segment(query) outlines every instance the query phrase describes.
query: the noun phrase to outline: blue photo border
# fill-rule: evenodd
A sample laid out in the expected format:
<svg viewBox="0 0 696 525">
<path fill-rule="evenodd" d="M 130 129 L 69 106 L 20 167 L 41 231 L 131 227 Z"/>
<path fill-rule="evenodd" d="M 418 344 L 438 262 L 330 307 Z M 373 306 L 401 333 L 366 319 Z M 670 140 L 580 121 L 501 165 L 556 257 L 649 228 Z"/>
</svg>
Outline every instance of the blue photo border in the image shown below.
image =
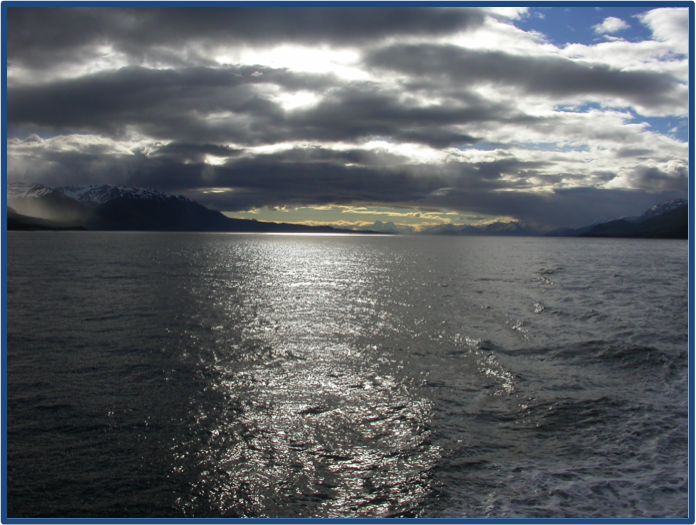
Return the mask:
<svg viewBox="0 0 696 525">
<path fill-rule="evenodd" d="M 675 520 L 679 522 L 696 523 L 694 497 L 694 381 L 694 325 L 696 317 L 694 307 L 694 176 L 691 170 L 689 178 L 689 194 L 691 202 L 689 209 L 690 230 L 689 241 L 689 438 L 689 517 Z M 1 375 L 5 380 L 0 407 L 0 419 L 5 427 L 0 434 L 0 447 L 2 454 L 0 461 L 0 525 L 13 524 L 74 523 L 81 520 L 68 519 L 7 518 L 7 301 L 4 302 L 1 317 L 5 338 L 2 344 Z M 88 2 L 72 0 L 61 2 L 53 0 L 0 0 L 0 29 L 4 34 L 0 42 L 3 52 L 7 56 L 7 7 L 82 6 L 178 6 L 182 7 L 225 6 L 234 5 L 230 2 L 218 0 L 205 2 L 200 4 L 180 0 L 140 2 L 132 0 L 121 0 L 117 2 L 107 2 L 103 0 Z M 694 85 L 694 32 L 696 26 L 694 16 L 694 1 L 679 0 L 670 3 L 667 7 L 689 7 L 689 101 L 696 104 Z M 105 518 L 101 519 L 89 519 L 83 518 L 82 521 L 112 523 L 145 523 L 149 521 L 163 522 L 182 518 L 124 519 Z M 3 292 L 7 300 L 7 222 L 5 229 L 1 231 L 4 241 L 1 246 L 2 254 L 1 261 L 5 279 L 2 283 Z M 689 117 L 689 164 L 692 170 L 694 166 L 694 106 L 690 104 Z M 642 2 L 628 2 L 621 0 L 606 6 L 656 7 L 654 3 Z M 0 109 L 3 113 L 5 124 L 5 137 L 7 141 L 7 84 L 2 87 L 5 103 Z M 601 7 L 602 4 L 582 2 L 571 5 L 576 6 Z M 271 6 L 289 6 L 293 4 L 277 1 L 263 4 Z M 564 6 L 569 5 L 555 0 L 545 6 Z M 420 5 L 412 2 L 392 4 L 395 5 Z M 368 6 L 363 2 L 356 2 L 355 6 Z M 203 523 L 206 519 L 188 518 Z M 557 517 L 550 520 L 550 522 L 561 521 Z M 521 519 L 528 522 L 537 521 L 530 519 Z M 286 519 L 276 519 L 273 521 L 286 521 Z"/>
</svg>

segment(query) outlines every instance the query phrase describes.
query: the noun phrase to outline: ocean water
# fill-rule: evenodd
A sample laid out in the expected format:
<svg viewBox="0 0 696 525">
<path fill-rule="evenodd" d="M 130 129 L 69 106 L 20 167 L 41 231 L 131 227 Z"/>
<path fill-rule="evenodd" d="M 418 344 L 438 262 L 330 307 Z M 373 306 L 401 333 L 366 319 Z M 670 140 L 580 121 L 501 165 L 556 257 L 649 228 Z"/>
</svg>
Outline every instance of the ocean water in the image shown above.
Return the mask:
<svg viewBox="0 0 696 525">
<path fill-rule="evenodd" d="M 621 518 L 688 517 L 688 243 L 681 241 L 570 239 L 49 232 L 10 232 L 7 237 L 7 511 L 9 517 L 266 517 Z"/>
</svg>

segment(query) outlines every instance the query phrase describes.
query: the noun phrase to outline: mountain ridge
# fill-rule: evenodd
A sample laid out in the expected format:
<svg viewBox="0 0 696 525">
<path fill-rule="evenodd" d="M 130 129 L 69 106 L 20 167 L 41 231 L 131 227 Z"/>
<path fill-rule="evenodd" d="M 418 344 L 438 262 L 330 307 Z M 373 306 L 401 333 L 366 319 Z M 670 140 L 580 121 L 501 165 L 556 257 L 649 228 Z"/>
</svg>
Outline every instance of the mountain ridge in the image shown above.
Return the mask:
<svg viewBox="0 0 696 525">
<path fill-rule="evenodd" d="M 688 239 L 688 202 L 682 199 L 674 199 L 653 206 L 639 216 L 626 216 L 608 220 L 596 221 L 591 224 L 578 228 L 562 228 L 548 232 L 545 236 L 566 237 L 599 237 L 654 238 Z"/>
<path fill-rule="evenodd" d="M 598 225 L 579 236 L 584 237 L 608 237 L 643 238 L 688 239 L 688 205 L 684 204 L 674 207 L 665 207 L 666 211 L 658 214 L 649 213 L 652 209 L 642 215 L 639 221 L 633 222 L 623 219 L 612 221 Z"/>
<path fill-rule="evenodd" d="M 53 189 L 59 192 L 66 196 L 89 205 L 97 206 L 115 198 L 122 197 L 160 201 L 177 200 L 185 202 L 194 202 L 189 199 L 180 195 L 176 196 L 163 193 L 151 188 L 139 188 L 119 186 L 108 184 L 93 184 L 89 185 L 74 185 L 60 186 Z"/>
<path fill-rule="evenodd" d="M 77 229 L 123 231 L 251 232 L 262 233 L 401 233 L 398 226 L 391 223 L 375 223 L 375 230 L 348 230 L 325 226 L 311 226 L 283 223 L 262 222 L 252 219 L 233 219 L 181 195 L 170 195 L 151 188 L 137 188 L 107 184 L 69 185 L 52 188 L 43 185 L 22 182 L 7 184 L 8 220 L 7 229 Z M 563 228 L 545 233 L 519 221 L 500 221 L 479 225 L 441 225 L 426 229 L 425 234 L 457 236 L 525 236 L 606 237 L 655 238 L 688 239 L 688 202 L 681 198 L 654 205 L 639 216 L 622 217 L 617 219 L 596 221 L 581 228 Z"/>
<path fill-rule="evenodd" d="M 39 184 L 12 183 L 7 186 L 8 204 L 12 205 L 12 212 L 8 211 L 8 229 L 81 229 L 101 231 L 174 231 L 284 233 L 377 233 L 368 231 L 357 232 L 325 226 L 311 226 L 282 223 L 266 223 L 254 220 L 230 218 L 215 210 L 211 210 L 200 204 L 185 197 L 169 195 L 150 188 L 134 188 L 109 185 L 75 185 L 52 188 Z"/>
</svg>

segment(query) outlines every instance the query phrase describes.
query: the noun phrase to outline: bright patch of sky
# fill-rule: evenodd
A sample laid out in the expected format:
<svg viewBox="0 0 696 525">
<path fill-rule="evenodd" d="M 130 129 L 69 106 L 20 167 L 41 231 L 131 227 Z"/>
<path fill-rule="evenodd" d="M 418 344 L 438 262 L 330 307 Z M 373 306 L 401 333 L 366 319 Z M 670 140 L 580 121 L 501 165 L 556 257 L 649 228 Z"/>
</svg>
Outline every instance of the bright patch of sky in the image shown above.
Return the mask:
<svg viewBox="0 0 696 525">
<path fill-rule="evenodd" d="M 517 27 L 526 31 L 535 31 L 543 34 L 547 41 L 561 48 L 571 44 L 594 45 L 601 42 L 615 38 L 619 38 L 632 42 L 638 42 L 652 38 L 652 31 L 637 18 L 652 8 L 648 6 L 637 7 L 633 6 L 570 7 L 554 6 L 551 7 L 531 7 L 527 16 L 514 22 Z"/>
<path fill-rule="evenodd" d="M 244 212 L 226 212 L 227 217 L 243 219 L 253 219 L 268 222 L 279 222 L 299 224 L 328 225 L 352 229 L 368 229 L 377 222 L 388 223 L 417 230 L 423 227 L 450 224 L 456 225 L 475 224 L 491 220 L 494 216 L 470 214 L 451 211 L 446 212 L 405 208 L 397 208 L 366 206 L 318 206 L 314 207 L 281 207 L 266 209 L 255 209 Z"/>
<path fill-rule="evenodd" d="M 628 110 L 620 110 L 629 112 L 631 118 L 626 121 L 632 124 L 642 124 L 646 125 L 646 130 L 654 134 L 659 134 L 681 142 L 688 142 L 688 118 L 675 116 L 667 117 L 645 117 L 634 111 L 629 108 Z M 591 111 L 600 111 L 608 109 L 596 103 L 586 103 L 579 107 L 567 106 L 558 106 L 555 111 L 577 113 L 587 113 Z"/>
<path fill-rule="evenodd" d="M 688 118 L 684 117 L 643 117 L 636 115 L 633 120 L 635 123 L 644 123 L 649 125 L 649 130 L 653 133 L 664 135 L 684 143 L 688 142 L 689 135 Z"/>
</svg>

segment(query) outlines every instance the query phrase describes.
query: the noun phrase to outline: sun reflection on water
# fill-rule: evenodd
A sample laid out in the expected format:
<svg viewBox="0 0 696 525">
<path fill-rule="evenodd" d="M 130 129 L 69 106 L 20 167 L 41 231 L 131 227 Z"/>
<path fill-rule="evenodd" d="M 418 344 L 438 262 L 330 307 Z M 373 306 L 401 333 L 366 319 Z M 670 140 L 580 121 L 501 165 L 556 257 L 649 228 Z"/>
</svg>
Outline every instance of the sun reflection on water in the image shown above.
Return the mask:
<svg viewBox="0 0 696 525">
<path fill-rule="evenodd" d="M 179 503 L 185 515 L 200 515 L 203 508 L 211 515 L 261 517 L 417 516 L 423 500 L 433 492 L 429 473 L 439 457 L 439 449 L 430 442 L 430 401 L 416 397 L 410 386 L 394 374 L 394 361 L 386 349 L 374 343 L 398 328 L 398 323 L 382 311 L 374 282 L 382 278 L 372 254 L 357 250 L 350 242 L 327 245 L 320 239 L 269 239 L 262 243 L 232 242 L 225 251 L 218 245 L 203 256 L 209 268 L 190 288 L 198 308 L 190 342 L 206 381 L 205 402 L 195 407 L 197 432 L 207 430 L 194 446 L 178 446 L 182 464 L 198 471 L 190 499 Z"/>
</svg>

